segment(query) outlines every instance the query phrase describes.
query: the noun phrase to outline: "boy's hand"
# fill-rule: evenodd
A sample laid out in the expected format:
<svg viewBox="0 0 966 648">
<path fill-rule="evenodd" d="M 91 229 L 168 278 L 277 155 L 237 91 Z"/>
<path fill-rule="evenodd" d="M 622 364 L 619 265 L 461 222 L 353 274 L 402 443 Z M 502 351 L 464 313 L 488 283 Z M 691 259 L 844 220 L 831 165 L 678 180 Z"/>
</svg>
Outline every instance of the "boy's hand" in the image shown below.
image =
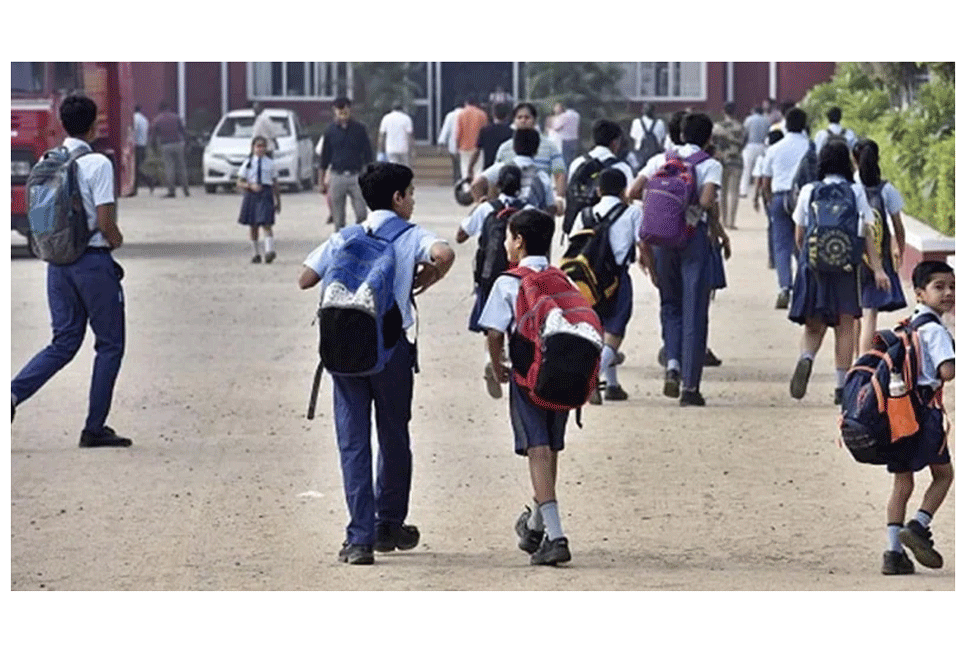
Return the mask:
<svg viewBox="0 0 966 648">
<path fill-rule="evenodd" d="M 722 248 L 724 260 L 730 259 L 731 253 L 730 239 L 726 233 L 722 231 L 720 234 L 719 241 Z"/>
<path fill-rule="evenodd" d="M 415 296 L 420 294 L 441 278 L 441 273 L 434 263 L 420 262 L 416 266 L 413 287 Z"/>
<path fill-rule="evenodd" d="M 509 366 L 503 365 L 502 363 L 493 365 L 494 373 L 496 377 L 500 383 L 508 383 L 510 378 L 510 373 L 511 371 Z"/>
<path fill-rule="evenodd" d="M 891 283 L 888 276 L 883 269 L 875 272 L 874 276 L 875 278 L 876 287 L 882 290 L 890 290 L 891 286 Z"/>
<path fill-rule="evenodd" d="M 281 212 L 281 207 L 280 202 L 279 202 L 275 204 L 275 213 L 278 214 Z"/>
</svg>

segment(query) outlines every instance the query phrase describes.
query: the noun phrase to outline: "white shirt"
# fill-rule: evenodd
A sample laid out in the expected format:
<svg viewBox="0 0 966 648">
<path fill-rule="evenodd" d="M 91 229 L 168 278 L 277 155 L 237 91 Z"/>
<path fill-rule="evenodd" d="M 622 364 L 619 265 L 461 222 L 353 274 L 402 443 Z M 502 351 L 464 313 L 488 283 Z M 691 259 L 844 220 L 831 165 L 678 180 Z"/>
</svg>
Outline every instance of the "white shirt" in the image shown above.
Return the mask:
<svg viewBox="0 0 966 648">
<path fill-rule="evenodd" d="M 943 385 L 938 376 L 938 369 L 943 362 L 955 360 L 955 354 L 952 337 L 948 330 L 943 325 L 932 322 L 928 322 L 918 329 L 921 350 L 917 385 L 938 389 Z M 912 319 L 923 313 L 931 313 L 942 319 L 938 313 L 924 304 L 918 304 L 913 311 Z"/>
<path fill-rule="evenodd" d="M 559 136 L 562 141 L 578 140 L 579 132 L 579 126 L 580 116 L 575 110 L 569 108 L 560 114 L 555 116 L 553 120 L 553 129 Z"/>
<path fill-rule="evenodd" d="M 404 154 L 409 152 L 409 137 L 413 132 L 413 125 L 411 117 L 400 110 L 393 110 L 382 117 L 378 133 L 385 135 L 385 153 L 390 154 Z"/>
<path fill-rule="evenodd" d="M 601 145 L 597 145 L 587 153 L 592 157 L 602 162 L 610 158 L 616 158 L 613 152 L 607 147 Z M 634 177 L 633 171 L 627 163 L 622 161 L 618 161 L 610 166 L 612 168 L 619 169 L 624 173 L 627 179 L 627 185 L 629 186 L 633 183 Z M 573 160 L 568 171 L 568 181 L 573 176 L 577 169 L 584 161 L 584 156 L 579 156 Z"/>
<path fill-rule="evenodd" d="M 279 136 L 278 130 L 265 109 L 263 109 L 256 117 L 253 123 L 252 132 L 252 139 L 259 135 L 267 139 L 267 151 L 270 152 L 274 151 L 276 147 L 275 142 L 275 138 Z"/>
<path fill-rule="evenodd" d="M 645 115 L 632 121 L 630 132 L 630 136 L 634 141 L 634 149 L 640 149 L 644 136 L 647 130 L 651 128 L 652 123 L 655 123 L 653 130 L 656 139 L 659 144 L 665 141 L 667 135 L 665 123 L 661 119 L 653 120 Z"/>
<path fill-rule="evenodd" d="M 514 316 L 521 280 L 515 276 L 507 275 L 500 275 L 494 283 L 488 298 L 483 308 L 478 321 L 481 327 L 504 332 L 510 332 L 511 326 L 515 326 Z M 527 256 L 520 260 L 519 267 L 528 267 L 538 271 L 546 269 L 550 264 L 546 256 Z"/>
<path fill-rule="evenodd" d="M 78 178 L 83 207 L 87 216 L 89 229 L 93 232 L 97 227 L 97 217 L 96 206 L 115 203 L 113 166 L 107 157 L 99 153 L 91 153 L 77 159 L 77 166 Z M 90 149 L 90 145 L 83 140 L 67 136 L 62 144 L 71 152 L 80 147 Z M 87 247 L 110 247 L 106 239 L 101 232 L 97 231 L 92 235 Z"/>
<path fill-rule="evenodd" d="M 791 189 L 793 179 L 800 162 L 809 148 L 809 139 L 804 133 L 789 133 L 780 140 L 767 148 L 762 168 L 762 176 L 772 178 L 771 187 L 773 192 L 787 191 Z"/>
<path fill-rule="evenodd" d="M 865 226 L 875 226 L 875 216 L 867 200 L 864 187 L 860 184 L 850 182 L 842 176 L 833 174 L 825 177 L 821 182 L 825 184 L 840 183 L 849 183 L 856 198 L 856 207 L 859 215 L 857 237 L 865 237 Z M 792 216 L 796 225 L 807 228 L 808 215 L 810 208 L 809 203 L 816 184 L 812 183 L 802 187 L 797 204 Z"/>
<path fill-rule="evenodd" d="M 266 185 L 270 185 L 277 179 L 278 175 L 275 165 L 272 159 L 266 156 L 260 158 L 256 156 L 252 156 L 244 161 L 238 171 L 238 177 L 243 178 L 248 183 L 256 183 Z M 261 172 L 259 176 L 259 167 Z"/>
<path fill-rule="evenodd" d="M 434 243 L 446 241 L 418 225 L 414 225 L 397 238 L 393 243 L 396 259 L 396 270 L 394 280 L 394 295 L 401 312 L 405 330 L 410 328 L 415 322 L 411 307 L 410 297 L 412 290 L 415 269 L 417 262 L 431 262 L 430 250 Z M 341 229 L 310 253 L 303 264 L 313 270 L 318 276 L 323 277 L 333 260 L 335 252 L 345 244 Z M 394 212 L 387 210 L 374 210 L 361 225 L 369 231 L 375 230 L 390 218 L 399 218 Z"/>
<path fill-rule="evenodd" d="M 549 175 L 537 166 L 533 158 L 517 155 L 509 162 L 517 166 L 522 170 L 521 187 L 518 197 L 524 201 L 528 201 L 531 192 L 532 183 L 538 180 L 542 182 L 544 186 L 545 203 L 537 206 L 546 209 L 554 204 L 554 193 Z M 498 179 L 500 171 L 508 162 L 496 162 L 481 173 L 491 186 L 495 185 Z"/>
<path fill-rule="evenodd" d="M 830 136 L 830 132 L 844 137 L 850 150 L 853 148 L 856 142 L 856 134 L 850 129 L 844 129 L 843 135 L 843 127 L 839 124 L 829 124 L 828 128 L 820 130 L 816 135 L 814 139 L 816 146 L 816 150 L 820 151 Z"/>
<path fill-rule="evenodd" d="M 761 177 L 762 173 L 763 166 L 764 160 L 764 154 L 763 154 L 756 157 L 751 174 L 754 177 Z"/>
<path fill-rule="evenodd" d="M 437 143 L 440 145 L 446 145 L 449 152 L 453 155 L 457 155 L 456 121 L 461 108 L 457 107 L 448 113 L 445 117 L 438 136 Z"/>
<path fill-rule="evenodd" d="M 473 236 L 481 233 L 483 224 L 486 218 L 495 210 L 491 200 L 478 205 L 461 223 L 460 229 L 469 236 Z M 501 193 L 497 199 L 505 206 L 517 198 Z"/>
<path fill-rule="evenodd" d="M 642 217 L 642 211 L 640 205 L 630 204 L 609 229 L 609 241 L 616 261 L 620 266 L 625 263 L 633 246 L 640 240 L 639 233 Z M 593 211 L 598 218 L 603 218 L 615 205 L 623 203 L 618 197 L 607 195 L 602 196 L 598 204 L 594 206 Z"/>
<path fill-rule="evenodd" d="M 150 123 L 148 119 L 140 112 L 135 112 L 133 118 L 133 128 L 134 142 L 136 146 L 147 146 L 148 142 Z"/>
</svg>

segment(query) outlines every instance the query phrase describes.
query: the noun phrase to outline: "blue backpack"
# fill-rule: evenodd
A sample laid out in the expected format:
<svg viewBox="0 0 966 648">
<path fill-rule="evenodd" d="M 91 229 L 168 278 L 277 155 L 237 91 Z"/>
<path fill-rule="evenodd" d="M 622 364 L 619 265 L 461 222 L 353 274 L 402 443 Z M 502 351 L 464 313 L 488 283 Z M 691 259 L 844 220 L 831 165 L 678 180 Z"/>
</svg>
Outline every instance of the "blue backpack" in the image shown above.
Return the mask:
<svg viewBox="0 0 966 648">
<path fill-rule="evenodd" d="M 332 263 L 322 278 L 322 295 L 318 315 L 320 330 L 319 351 L 322 365 L 336 376 L 367 376 L 379 373 L 384 369 L 392 350 L 402 333 L 402 315 L 394 295 L 396 260 L 393 241 L 414 225 L 399 218 L 391 218 L 372 233 L 358 224 L 341 230 L 346 243 L 335 253 Z"/>
<path fill-rule="evenodd" d="M 814 184 L 807 211 L 808 217 L 805 238 L 804 253 L 809 267 L 815 272 L 830 274 L 855 272 L 862 261 L 863 246 L 858 234 L 858 225 L 859 217 L 855 195 L 850 184 L 837 182 L 829 183 L 819 182 Z"/>
<path fill-rule="evenodd" d="M 62 146 L 47 151 L 31 170 L 27 179 L 28 215 L 31 248 L 35 256 L 47 262 L 58 265 L 67 265 L 75 262 L 84 252 L 94 232 L 89 228 L 87 215 L 83 206 L 77 174 L 77 159 L 92 152 L 88 147 L 79 147 L 72 152 Z"/>
</svg>

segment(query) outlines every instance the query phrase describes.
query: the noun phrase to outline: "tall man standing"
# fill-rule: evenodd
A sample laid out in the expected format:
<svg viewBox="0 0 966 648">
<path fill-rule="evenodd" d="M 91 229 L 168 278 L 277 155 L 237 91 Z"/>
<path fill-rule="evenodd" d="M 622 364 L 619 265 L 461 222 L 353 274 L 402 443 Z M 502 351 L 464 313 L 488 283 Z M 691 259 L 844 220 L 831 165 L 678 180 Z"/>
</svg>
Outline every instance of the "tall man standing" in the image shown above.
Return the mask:
<svg viewBox="0 0 966 648">
<path fill-rule="evenodd" d="M 560 138 L 561 144 L 561 150 L 565 167 L 569 169 L 570 165 L 580 152 L 579 128 L 580 116 L 568 103 L 561 101 L 554 105 L 554 115 L 551 125 L 552 130 L 556 132 Z"/>
<path fill-rule="evenodd" d="M 465 103 L 456 120 L 456 140 L 460 158 L 462 178 L 473 180 L 482 169 L 478 161 L 475 166 L 471 166 L 470 162 L 476 149 L 480 132 L 488 122 L 487 114 L 478 106 L 475 95 L 470 94 L 467 98 Z"/>
<path fill-rule="evenodd" d="M 341 97 L 336 99 L 333 105 L 335 121 L 325 130 L 319 172 L 319 181 L 320 193 L 326 194 L 331 190 L 331 208 L 336 232 L 346 224 L 346 199 L 350 196 L 357 223 L 364 221 L 367 213 L 365 201 L 358 181 L 360 172 L 373 160 L 373 153 L 365 126 L 356 120 L 351 119 L 351 101 L 347 98 Z"/>
<path fill-rule="evenodd" d="M 413 123 L 411 117 L 405 113 L 401 102 L 397 101 L 393 104 L 392 111 L 383 116 L 380 124 L 378 150 L 386 154 L 388 162 L 411 166 L 411 156 L 414 150 Z"/>
<path fill-rule="evenodd" d="M 184 125 L 180 117 L 175 113 L 171 111 L 168 102 L 161 101 L 158 107 L 158 113 L 152 124 L 152 137 L 156 149 L 160 150 L 161 156 L 163 160 L 168 191 L 164 198 L 175 198 L 175 191 L 176 175 L 180 177 L 185 197 L 189 195 L 185 154 L 185 141 L 186 135 Z"/>
</svg>

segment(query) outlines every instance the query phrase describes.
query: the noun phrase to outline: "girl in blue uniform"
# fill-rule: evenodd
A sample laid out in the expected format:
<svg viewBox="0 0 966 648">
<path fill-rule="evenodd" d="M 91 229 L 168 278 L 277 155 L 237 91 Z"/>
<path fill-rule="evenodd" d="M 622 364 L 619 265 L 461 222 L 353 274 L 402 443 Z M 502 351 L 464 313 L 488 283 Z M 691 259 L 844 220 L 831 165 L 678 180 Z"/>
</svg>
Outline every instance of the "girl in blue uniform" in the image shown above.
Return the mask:
<svg viewBox="0 0 966 648">
<path fill-rule="evenodd" d="M 275 221 L 275 214 L 280 212 L 280 200 L 277 179 L 277 173 L 272 159 L 267 156 L 267 140 L 261 136 L 256 136 L 252 142 L 252 153 L 240 168 L 237 186 L 244 194 L 238 222 L 250 227 L 250 238 L 255 252 L 251 263 L 262 263 L 262 258 L 258 237 L 259 227 L 264 231 L 265 263 L 270 263 L 276 258 L 272 228 Z"/>
</svg>

